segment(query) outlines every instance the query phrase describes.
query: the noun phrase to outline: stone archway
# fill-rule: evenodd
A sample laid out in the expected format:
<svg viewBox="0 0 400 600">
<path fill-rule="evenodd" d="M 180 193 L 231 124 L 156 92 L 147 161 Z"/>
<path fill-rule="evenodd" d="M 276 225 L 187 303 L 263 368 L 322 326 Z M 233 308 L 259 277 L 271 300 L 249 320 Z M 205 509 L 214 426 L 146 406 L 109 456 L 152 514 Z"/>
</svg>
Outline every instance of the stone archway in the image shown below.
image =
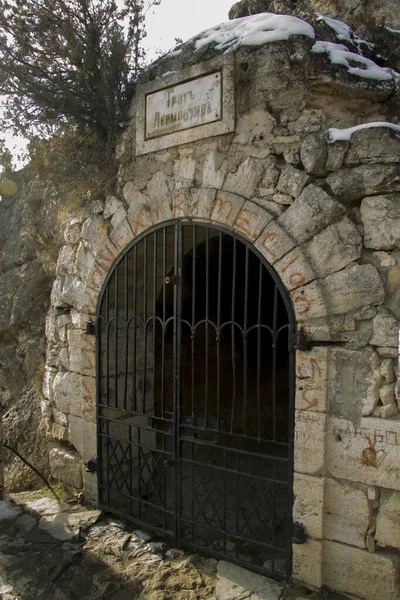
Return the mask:
<svg viewBox="0 0 400 600">
<path fill-rule="evenodd" d="M 101 292 L 96 320 L 98 357 L 97 362 L 99 462 L 98 466 L 100 506 L 140 525 L 173 537 L 182 543 L 277 577 L 289 577 L 291 573 L 292 499 L 293 466 L 294 334 L 291 304 L 272 268 L 244 238 L 227 229 L 200 222 L 177 220 L 158 225 L 136 238 L 114 263 Z"/>
</svg>

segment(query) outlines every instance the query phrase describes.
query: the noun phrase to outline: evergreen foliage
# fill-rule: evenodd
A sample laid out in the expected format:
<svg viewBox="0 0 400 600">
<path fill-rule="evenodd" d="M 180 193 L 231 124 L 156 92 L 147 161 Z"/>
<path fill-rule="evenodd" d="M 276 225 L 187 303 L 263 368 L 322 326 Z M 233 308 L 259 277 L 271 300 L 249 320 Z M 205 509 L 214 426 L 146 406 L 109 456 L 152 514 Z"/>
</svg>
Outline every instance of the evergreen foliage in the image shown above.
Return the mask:
<svg viewBox="0 0 400 600">
<path fill-rule="evenodd" d="M 122 7 L 112 0 L 0 0 L 0 88 L 6 96 L 4 123 L 11 123 L 16 132 L 26 134 L 32 132 L 32 126 L 39 130 L 61 122 L 71 123 L 94 132 L 100 139 L 109 141 L 115 138 L 116 133 L 126 117 L 133 84 L 143 63 L 144 55 L 141 43 L 145 35 L 144 20 L 146 11 L 151 5 L 159 4 L 160 0 L 125 0 Z"/>
</svg>

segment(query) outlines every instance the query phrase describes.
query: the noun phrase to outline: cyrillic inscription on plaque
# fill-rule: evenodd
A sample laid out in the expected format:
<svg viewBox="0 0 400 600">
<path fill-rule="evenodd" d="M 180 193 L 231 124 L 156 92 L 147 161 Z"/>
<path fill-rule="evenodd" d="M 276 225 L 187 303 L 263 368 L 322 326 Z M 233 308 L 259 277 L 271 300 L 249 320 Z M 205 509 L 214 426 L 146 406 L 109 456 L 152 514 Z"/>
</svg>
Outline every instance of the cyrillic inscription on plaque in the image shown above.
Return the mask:
<svg viewBox="0 0 400 600">
<path fill-rule="evenodd" d="M 146 105 L 145 138 L 147 140 L 220 120 L 222 119 L 222 71 L 213 73 L 190 80 L 146 95 Z"/>
</svg>

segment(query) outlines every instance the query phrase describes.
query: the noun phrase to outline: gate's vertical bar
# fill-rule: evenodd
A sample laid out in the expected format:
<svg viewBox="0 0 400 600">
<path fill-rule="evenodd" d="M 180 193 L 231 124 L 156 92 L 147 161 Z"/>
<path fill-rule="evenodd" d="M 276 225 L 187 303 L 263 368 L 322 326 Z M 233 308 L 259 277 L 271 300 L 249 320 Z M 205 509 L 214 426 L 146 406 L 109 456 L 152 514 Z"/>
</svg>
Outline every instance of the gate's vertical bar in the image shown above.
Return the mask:
<svg viewBox="0 0 400 600">
<path fill-rule="evenodd" d="M 276 370 L 277 362 L 276 358 L 277 342 L 277 333 L 278 311 L 278 288 L 275 284 L 274 291 L 274 297 L 273 320 L 273 343 L 272 348 L 273 352 L 272 369 L 272 399 L 273 409 L 272 413 L 273 427 L 273 441 L 276 441 Z"/>
<path fill-rule="evenodd" d="M 162 295 L 163 299 L 162 304 L 162 329 L 161 374 L 161 416 L 164 420 L 165 412 L 165 350 L 166 320 L 166 284 L 167 256 L 167 229 L 165 226 L 163 229 L 163 263 L 162 270 L 163 268 L 162 277 Z"/>
<path fill-rule="evenodd" d="M 231 313 L 231 350 L 232 372 L 232 397 L 231 420 L 230 432 L 233 433 L 234 429 L 235 403 L 236 403 L 236 364 L 235 331 L 234 321 L 235 317 L 235 309 L 236 287 L 237 252 L 237 243 L 236 238 L 233 238 L 233 242 L 232 277 L 232 290 Z"/>
<path fill-rule="evenodd" d="M 205 334 L 205 396 L 204 400 L 205 404 L 204 414 L 205 422 L 205 426 L 207 429 L 208 405 L 208 397 L 209 389 L 208 391 L 209 369 L 209 300 L 209 228 L 206 228 L 206 274 L 205 297 L 205 325 L 206 329 Z"/>
<path fill-rule="evenodd" d="M 273 323 L 273 344 L 272 349 L 273 349 L 272 372 L 272 392 L 273 414 L 273 440 L 276 441 L 276 370 L 277 364 L 276 355 L 278 331 L 277 333 L 278 321 L 278 288 L 275 284 L 274 289 Z M 274 518 L 273 517 L 272 538 L 272 544 L 274 547 L 276 538 L 275 534 L 276 526 L 275 522 L 276 514 L 276 460 L 273 460 L 273 481 L 272 485 L 273 489 L 272 496 L 272 507 Z M 274 571 L 275 565 L 275 550 L 272 555 L 271 566 L 271 571 Z"/>
<path fill-rule="evenodd" d="M 216 381 L 217 389 L 217 395 L 216 399 L 217 403 L 217 430 L 220 431 L 220 362 L 221 326 L 221 305 L 222 283 L 222 241 L 223 237 L 221 232 L 219 232 L 219 241 L 218 268 L 218 279 L 217 302 L 217 333 L 216 337 L 217 347 L 217 383 Z"/>
<path fill-rule="evenodd" d="M 128 379 L 128 352 L 129 330 L 129 326 L 128 324 L 129 320 L 128 297 L 128 256 L 129 255 L 125 254 L 124 259 L 124 290 L 125 312 L 125 343 L 124 347 L 125 355 L 124 383 L 124 395 L 123 393 L 124 400 L 123 404 L 124 410 L 127 410 L 127 401 Z"/>
<path fill-rule="evenodd" d="M 246 435 L 247 430 L 246 426 L 247 424 L 247 391 L 248 347 L 248 338 L 247 340 L 248 332 L 248 295 L 249 273 L 249 249 L 246 244 L 245 251 L 245 270 L 244 293 L 244 302 L 243 325 L 243 434 Z"/>
<path fill-rule="evenodd" d="M 137 329 L 138 325 L 137 314 L 137 245 L 135 245 L 133 249 L 133 296 L 132 300 L 133 306 L 132 305 L 133 335 L 133 341 L 132 339 L 133 348 L 132 357 L 133 355 L 132 376 L 132 391 L 133 395 L 132 400 L 132 411 L 135 412 L 137 411 L 137 396 L 136 375 L 137 353 Z"/>
<path fill-rule="evenodd" d="M 181 497 L 181 466 L 180 462 L 181 456 L 180 428 L 181 416 L 181 338 L 182 282 L 182 260 L 184 237 L 183 224 L 178 221 L 175 225 L 175 244 L 174 248 L 175 252 L 174 261 L 174 305 L 175 309 L 174 328 L 174 411 L 174 453 L 175 497 L 176 507 L 175 536 L 180 538 L 180 521 L 182 500 Z"/>
<path fill-rule="evenodd" d="M 143 359 L 142 382 L 142 414 L 145 414 L 146 410 L 145 404 L 146 400 L 146 384 L 147 362 L 147 254 L 148 236 L 146 236 L 143 241 L 144 245 L 143 258 L 143 337 Z"/>
<path fill-rule="evenodd" d="M 105 343 L 106 347 L 105 349 L 106 379 L 106 405 L 109 406 L 110 404 L 110 398 L 109 381 L 110 377 L 109 352 L 109 342 L 110 344 L 109 335 L 109 329 L 110 331 L 109 322 L 109 286 L 107 286 L 105 296 L 105 315 L 106 313 L 105 322 L 105 338 L 106 342 Z"/>
<path fill-rule="evenodd" d="M 100 307 L 97 313 L 95 324 L 95 344 L 96 386 L 96 411 L 97 437 L 96 441 L 98 466 L 97 479 L 97 487 L 98 501 L 101 505 L 103 501 L 101 489 L 101 485 L 104 475 L 103 449 L 102 446 L 104 444 L 102 435 L 103 429 L 101 409 L 102 401 L 102 366 L 104 362 L 104 357 L 101 351 L 101 330 L 103 325 L 103 319 L 100 318 Z"/>
<path fill-rule="evenodd" d="M 118 327 L 119 313 L 118 309 L 119 291 L 119 265 L 116 266 L 115 273 L 115 297 L 114 301 L 115 319 L 114 321 L 115 325 L 114 355 L 114 382 L 115 386 L 114 391 L 115 396 L 114 398 L 115 402 L 114 408 L 118 408 L 118 340 Z"/>
<path fill-rule="evenodd" d="M 152 385 L 153 399 L 153 405 L 152 414 L 155 415 L 156 413 L 156 370 L 155 349 L 156 327 L 156 301 L 157 279 L 157 245 L 158 239 L 157 234 L 157 230 L 154 234 L 153 259 L 153 312 L 152 316 L 153 320 L 153 329 L 152 352 L 153 383 Z"/>
<path fill-rule="evenodd" d="M 294 421 L 295 417 L 294 405 L 295 393 L 296 361 L 296 355 L 293 342 L 294 337 L 295 325 L 293 313 L 290 306 L 286 306 L 289 321 L 288 328 L 289 384 L 288 431 L 288 499 L 287 530 L 287 550 L 286 573 L 287 577 L 291 576 L 292 568 L 292 525 L 293 517 L 292 512 L 293 500 L 294 456 L 294 429 L 295 425 Z"/>
<path fill-rule="evenodd" d="M 192 302 L 191 325 L 191 384 L 192 406 L 192 415 L 193 423 L 194 425 L 195 411 L 195 379 L 196 375 L 195 370 L 195 346 L 196 324 L 196 225 L 192 225 Z"/>
<path fill-rule="evenodd" d="M 261 422 L 260 397 L 261 375 L 261 344 L 262 322 L 261 324 L 262 316 L 262 296 L 263 274 L 263 266 L 260 260 L 259 267 L 259 286 L 258 305 L 257 328 L 257 365 L 256 369 L 257 383 L 256 382 L 257 390 L 257 438 L 259 442 L 261 438 Z"/>
</svg>

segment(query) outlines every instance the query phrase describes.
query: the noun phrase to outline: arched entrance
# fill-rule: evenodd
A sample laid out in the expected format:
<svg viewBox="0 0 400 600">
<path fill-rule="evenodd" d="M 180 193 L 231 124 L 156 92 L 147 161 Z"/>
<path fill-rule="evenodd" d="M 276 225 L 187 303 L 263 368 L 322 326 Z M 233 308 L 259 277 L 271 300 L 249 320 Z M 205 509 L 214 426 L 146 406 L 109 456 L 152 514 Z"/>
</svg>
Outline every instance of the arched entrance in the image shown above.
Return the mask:
<svg viewBox="0 0 400 600">
<path fill-rule="evenodd" d="M 131 244 L 111 269 L 100 296 L 97 320 L 97 376 L 99 464 L 99 497 L 102 508 L 174 538 L 181 543 L 277 577 L 290 576 L 291 555 L 293 452 L 293 318 L 290 303 L 274 271 L 248 241 L 229 230 L 211 224 L 172 221 L 152 229 Z"/>
</svg>

